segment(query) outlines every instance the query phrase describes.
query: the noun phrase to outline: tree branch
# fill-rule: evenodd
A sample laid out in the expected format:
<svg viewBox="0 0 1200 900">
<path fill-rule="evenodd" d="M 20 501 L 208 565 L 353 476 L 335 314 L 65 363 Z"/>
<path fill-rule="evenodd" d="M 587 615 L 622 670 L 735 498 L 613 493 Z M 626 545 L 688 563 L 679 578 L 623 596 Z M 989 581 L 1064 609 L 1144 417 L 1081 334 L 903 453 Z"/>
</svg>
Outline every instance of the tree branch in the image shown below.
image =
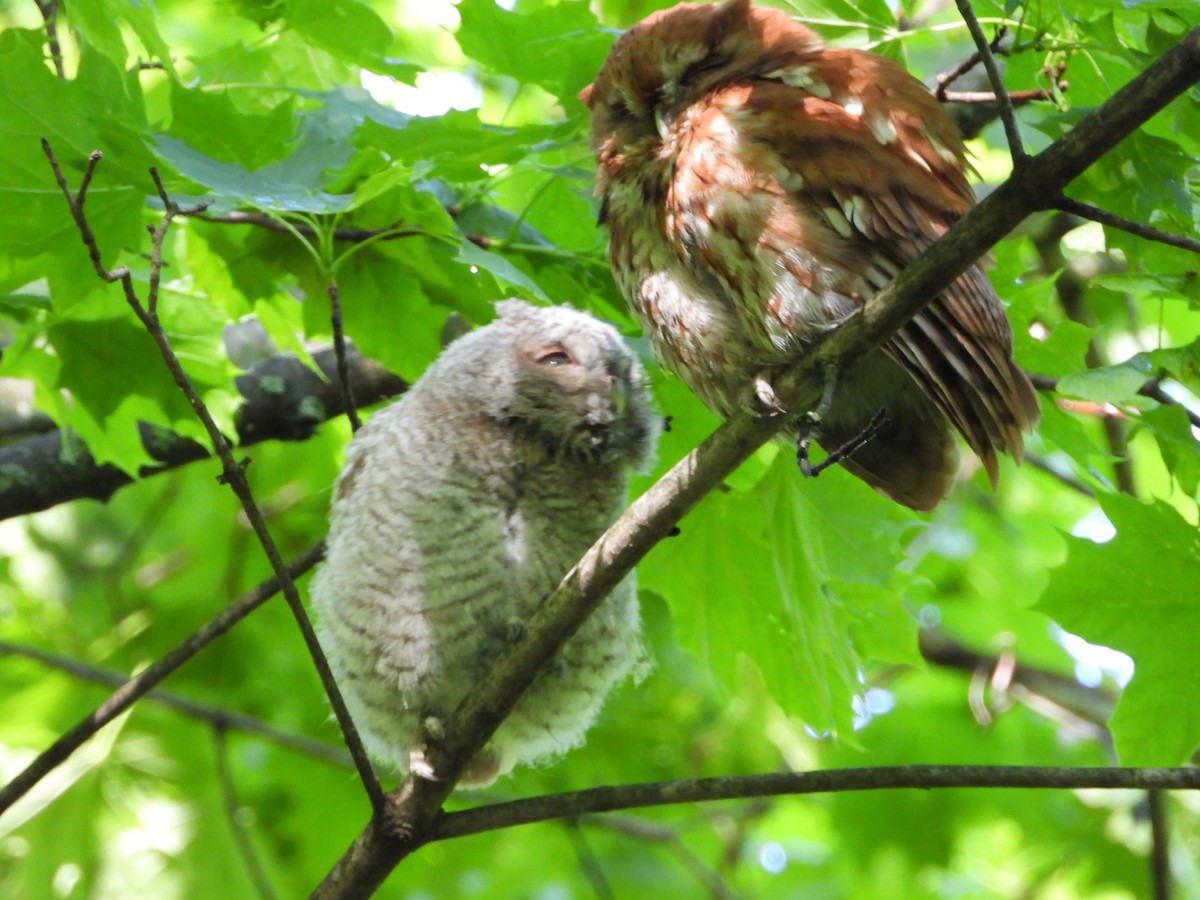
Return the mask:
<svg viewBox="0 0 1200 900">
<path fill-rule="evenodd" d="M 142 695 L 148 701 L 153 701 L 194 719 L 206 722 L 216 727 L 241 731 L 340 767 L 352 767 L 352 762 L 344 748 L 280 729 L 261 719 L 208 704 L 201 703 L 174 692 L 160 689 L 152 689 Z M 118 671 L 102 668 L 38 648 L 0 639 L 0 654 L 23 657 L 90 682 L 117 687 L 126 685 L 130 679 Z"/>
<path fill-rule="evenodd" d="M 979 58 L 985 69 L 994 92 L 1000 118 L 1003 124 L 1014 167 L 1018 168 L 1028 157 L 1024 149 L 1012 101 L 1003 82 L 1003 78 L 992 50 L 974 13 L 969 0 L 956 0 L 957 7 L 976 45 Z"/>
<path fill-rule="evenodd" d="M 482 747 L 542 666 L 626 573 L 672 528 L 677 520 L 783 424 L 782 417 L 760 419 L 743 413 L 731 418 L 631 505 L 570 572 L 528 623 L 524 638 L 507 649 L 446 722 L 444 741 L 428 755 L 439 782 L 408 778 L 389 798 L 388 817 L 374 816 L 313 894 L 318 898 L 363 897 L 374 891 L 396 864 L 446 826 L 441 807 L 470 756 Z M 904 270 L 890 287 L 880 292 L 808 353 L 775 387 L 790 409 L 810 408 L 827 368 L 857 358 L 882 342 L 1030 213 L 1035 211 L 1139 125 L 1200 78 L 1200 29 L 1196 29 L 1061 139 L 1016 169 L 1010 178 Z M 795 789 L 794 776 L 764 776 L 758 788 L 763 794 Z M 1157 770 L 1162 778 L 1194 779 L 1188 785 L 1200 784 L 1200 772 L 1190 769 L 1164 776 Z M 669 803 L 686 798 L 674 787 L 655 802 Z M 985 779 L 995 772 L 984 769 L 979 777 Z M 811 773 L 818 781 L 831 773 Z"/>
<path fill-rule="evenodd" d="M 63 762 L 87 740 L 190 659 L 277 593 L 280 589 L 280 580 L 273 576 L 241 596 L 177 646 L 137 675 L 130 678 L 107 699 L 39 755 L 21 772 L 0 790 L 0 816 L 51 771 Z M 323 556 L 324 544 L 316 544 L 287 564 L 286 573 L 294 579 L 311 569 Z"/>
<path fill-rule="evenodd" d="M 1200 253 L 1200 240 L 1170 233 L 1130 220 L 1089 204 L 1074 200 L 1065 196 L 1058 198 L 1054 205 L 1057 209 L 1116 229 L 1125 231 L 1139 237 L 1190 251 L 1194 253 Z"/>
<path fill-rule="evenodd" d="M 54 430 L 0 447 L 0 520 L 34 512 L 84 497 L 106 501 L 122 486 L 210 456 L 210 451 L 198 443 L 160 427 L 143 423 L 140 429 L 143 447 L 158 464 L 142 468 L 135 477 L 110 464 L 99 465 L 73 433 Z M 343 402 L 334 350 L 325 348 L 312 354 L 320 375 L 291 355 L 281 355 L 262 361 L 234 380 L 246 401 L 236 416 L 238 446 L 246 447 L 268 440 L 300 441 L 311 437 L 319 424 L 343 412 Z M 408 387 L 404 381 L 350 348 L 347 364 L 355 396 L 363 406 L 400 394 Z"/>
<path fill-rule="evenodd" d="M 446 814 L 433 826 L 427 840 L 433 842 L 549 820 L 632 809 L 688 803 L 839 792 L 853 792 L 907 788 L 924 790 L 945 788 L 1106 789 L 1200 790 L 1200 767 L 1163 768 L 912 765 L 779 773 L 644 783 L 598 788 L 488 805 Z"/>
</svg>

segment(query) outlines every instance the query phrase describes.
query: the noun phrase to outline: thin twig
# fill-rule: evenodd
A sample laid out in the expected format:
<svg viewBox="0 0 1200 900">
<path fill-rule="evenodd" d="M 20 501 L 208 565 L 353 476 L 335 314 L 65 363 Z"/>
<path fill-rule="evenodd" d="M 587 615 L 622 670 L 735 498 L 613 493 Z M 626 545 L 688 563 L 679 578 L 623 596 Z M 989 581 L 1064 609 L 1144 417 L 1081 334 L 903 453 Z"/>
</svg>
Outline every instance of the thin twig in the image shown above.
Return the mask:
<svg viewBox="0 0 1200 900">
<path fill-rule="evenodd" d="M 1161 386 L 1161 379 L 1156 377 L 1151 379 L 1139 388 L 1137 393 L 1152 399 L 1164 405 L 1181 407 L 1185 412 L 1193 428 L 1200 429 L 1200 414 L 1166 392 Z"/>
<path fill-rule="evenodd" d="M 164 207 L 162 219 L 152 232 L 150 282 L 145 307 L 137 295 L 129 269 L 125 267 L 107 273 L 106 281 L 120 280 L 128 303 L 154 341 L 167 368 L 207 433 L 214 451 L 223 464 L 220 479 L 234 491 L 281 585 L 282 591 L 299 629 L 354 761 L 374 812 L 379 813 L 384 807 L 383 793 L 299 595 L 253 496 L 241 464 L 234 460 L 229 442 L 219 429 L 174 352 L 157 316 L 157 296 L 162 263 L 162 244 L 172 219 L 179 215 L 191 215 L 203 211 L 208 203 L 184 209 L 171 201 L 155 168 L 150 173 Z M 43 148 L 67 200 L 94 265 L 100 273 L 105 272 L 94 236 L 88 227 L 80 198 L 72 196 L 48 142 L 43 138 Z M 93 170 L 100 157 L 99 151 L 94 151 L 89 158 L 89 168 Z"/>
<path fill-rule="evenodd" d="M 137 675 L 129 679 L 102 703 L 34 759 L 28 766 L 0 790 L 0 815 L 5 811 L 105 725 L 112 721 L 196 654 L 280 591 L 280 579 L 274 575 L 241 596 L 174 648 Z M 287 574 L 294 579 L 311 569 L 323 556 L 324 544 L 316 544 L 287 564 Z"/>
<path fill-rule="evenodd" d="M 349 369 L 344 331 L 339 288 L 335 281 L 331 281 L 326 288 L 330 299 L 332 336 L 345 413 L 350 423 L 353 432 L 357 432 L 362 423 L 358 412 L 351 380 L 349 376 Z"/>
<path fill-rule="evenodd" d="M 238 799 L 229 762 L 225 728 L 218 726 L 213 729 L 214 747 L 217 775 L 222 791 L 223 805 L 231 833 L 250 880 L 259 896 L 265 900 L 274 900 L 276 895 L 246 828 L 239 818 L 241 805 Z"/>
<path fill-rule="evenodd" d="M 578 820 L 568 819 L 563 822 L 566 835 L 583 872 L 598 900 L 612 900 L 616 896 L 604 871 L 581 831 Z"/>
<path fill-rule="evenodd" d="M 1170 233 L 1122 217 L 1089 204 L 1063 196 L 1055 201 L 1054 206 L 1061 211 L 1082 217 L 1135 235 L 1150 240 L 1190 251 L 1194 253 L 1200 253 L 1200 240 Z"/>
<path fill-rule="evenodd" d="M 1037 454 L 1025 453 L 1023 460 L 1030 466 L 1049 475 L 1067 487 L 1083 496 L 1094 499 L 1095 493 L 1090 487 L 1069 473 L 1062 471 Z"/>
<path fill-rule="evenodd" d="M 997 94 L 991 91 L 942 91 L 939 98 L 946 102 L 966 104 L 993 104 L 998 102 Z M 1031 89 L 1020 91 L 1013 91 L 1008 95 L 1014 106 L 1053 99 L 1055 95 L 1051 89 Z"/>
<path fill-rule="evenodd" d="M 949 98 L 948 93 L 949 86 L 975 68 L 981 61 L 981 54 L 977 49 L 950 69 L 937 75 L 934 95 L 940 102 L 947 102 Z M 989 46 L 994 55 L 1001 52 L 1001 43 L 1008 33 L 1008 26 L 1001 26 L 997 31 L 993 40 Z M 991 100 L 995 101 L 994 93 Z"/>
<path fill-rule="evenodd" d="M 394 240 L 415 237 L 438 237 L 419 226 L 404 227 L 398 224 L 378 229 L 338 228 L 332 231 L 333 240 L 349 243 L 359 243 L 375 240 Z M 219 215 L 197 214 L 192 217 L 215 224 L 247 224 L 277 233 L 290 234 L 292 229 L 272 218 L 260 213 L 236 210 Z M 498 241 L 486 235 L 464 232 L 461 236 L 484 249 L 494 248 Z M 292 221 L 288 223 L 299 233 L 310 238 L 318 236 L 310 224 Z"/>
<path fill-rule="evenodd" d="M 1018 127 L 1012 102 L 1005 87 L 1001 73 L 990 46 L 968 0 L 956 0 L 957 7 L 974 41 L 996 97 L 999 114 L 1004 127 L 1015 170 L 1027 159 Z"/>
<path fill-rule="evenodd" d="M 1166 794 L 1161 790 L 1148 790 L 1147 799 L 1151 832 L 1150 863 L 1150 874 L 1153 900 L 1170 900 L 1172 891 L 1169 851 L 1170 839 L 1166 806 Z"/>
<path fill-rule="evenodd" d="M 50 56 L 59 79 L 65 79 L 65 74 L 61 48 L 57 34 L 57 22 L 58 0 L 34 0 L 43 18 Z"/>
<path fill-rule="evenodd" d="M 1050 218 L 1042 232 L 1033 236 L 1032 241 L 1042 261 L 1044 271 L 1060 273 L 1054 282 L 1054 290 L 1060 306 L 1069 319 L 1091 329 L 1095 327 L 1094 319 L 1086 304 L 1085 293 L 1090 274 L 1076 269 L 1069 264 L 1062 250 L 1061 240 L 1078 222 L 1065 214 L 1059 214 Z M 1125 423 L 1120 416 L 1102 416 L 1101 420 L 1108 448 L 1113 458 L 1113 477 L 1119 489 L 1125 493 L 1135 496 L 1136 488 L 1131 461 L 1128 457 L 1128 443 Z M 1085 364 L 1092 369 L 1103 367 L 1107 362 L 1099 340 L 1093 335 L 1089 342 L 1085 355 Z"/>
<path fill-rule="evenodd" d="M 189 717 L 226 729 L 235 729 L 255 736 L 340 767 L 352 767 L 353 763 L 344 748 L 280 729 L 261 719 L 215 706 L 198 702 L 174 692 L 155 688 L 144 693 L 144 699 L 158 703 Z M 116 671 L 98 667 L 67 657 L 23 644 L 0 640 L 0 653 L 26 658 L 87 681 L 117 687 L 124 685 L 131 679 Z"/>
<path fill-rule="evenodd" d="M 736 900 L 738 895 L 730 889 L 718 871 L 708 865 L 687 847 L 675 829 L 630 817 L 606 816 L 588 816 L 580 820 L 590 826 L 604 828 L 636 838 L 641 841 L 648 840 L 665 845 L 678 860 L 683 867 L 710 895 L 718 900 Z"/>
<path fill-rule="evenodd" d="M 1150 379 L 1137 389 L 1137 394 L 1153 399 L 1161 404 L 1169 406 L 1178 406 L 1183 409 L 1193 427 L 1200 428 L 1200 414 L 1190 408 L 1185 404 L 1165 391 L 1161 385 L 1162 379 L 1156 376 Z M 1053 377 L 1040 375 L 1030 375 L 1031 380 L 1035 388 L 1040 391 L 1054 392 L 1058 390 L 1059 379 Z"/>
<path fill-rule="evenodd" d="M 1123 789 L 1200 790 L 1200 767 L 1155 768 L 1113 767 L 962 766 L 912 765 L 780 773 L 643 783 L 590 789 L 484 806 L 445 814 L 433 825 L 430 842 L 561 818 L 648 807 L 752 798 L 894 789 L 989 788 L 1050 789 Z"/>
</svg>

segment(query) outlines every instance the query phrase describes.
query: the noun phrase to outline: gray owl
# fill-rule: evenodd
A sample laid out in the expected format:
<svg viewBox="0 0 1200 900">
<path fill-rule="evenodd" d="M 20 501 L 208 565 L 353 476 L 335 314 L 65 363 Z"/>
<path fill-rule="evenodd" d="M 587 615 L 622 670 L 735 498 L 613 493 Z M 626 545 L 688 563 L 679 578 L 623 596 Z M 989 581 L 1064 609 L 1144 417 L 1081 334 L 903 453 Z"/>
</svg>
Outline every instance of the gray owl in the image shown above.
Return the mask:
<svg viewBox="0 0 1200 900">
<path fill-rule="evenodd" d="M 507 643 L 520 638 L 520 626 L 625 506 L 629 472 L 649 462 L 659 430 L 640 365 L 612 326 L 568 307 L 541 308 L 517 301 L 504 301 L 497 320 L 454 341 L 399 401 L 381 411 L 354 437 L 335 489 L 327 557 L 311 588 L 323 645 L 369 753 L 403 770 L 435 778 L 423 758 L 426 744 Z M 614 684 L 645 669 L 633 575 L 628 576 L 542 672 L 459 781 L 463 786 L 484 786 L 519 764 L 542 762 L 578 745 Z"/>
</svg>

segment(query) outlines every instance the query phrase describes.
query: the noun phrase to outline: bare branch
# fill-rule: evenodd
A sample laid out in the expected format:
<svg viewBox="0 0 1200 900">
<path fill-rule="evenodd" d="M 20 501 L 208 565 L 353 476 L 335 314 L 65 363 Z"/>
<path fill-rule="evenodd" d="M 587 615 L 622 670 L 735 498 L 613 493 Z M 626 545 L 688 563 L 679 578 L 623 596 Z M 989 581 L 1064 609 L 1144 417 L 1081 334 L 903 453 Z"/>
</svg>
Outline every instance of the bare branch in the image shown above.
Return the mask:
<svg viewBox="0 0 1200 900">
<path fill-rule="evenodd" d="M 344 749 L 298 734 L 282 730 L 261 719 L 215 706 L 198 702 L 171 691 L 156 688 L 142 694 L 147 701 L 153 701 L 185 715 L 223 729 L 235 729 L 343 768 L 353 766 L 352 761 Z M 84 680 L 115 687 L 123 686 L 129 681 L 128 677 L 114 670 L 101 668 L 37 648 L 0 639 L 0 653 L 27 658 Z"/>
<path fill-rule="evenodd" d="M 332 336 L 339 380 L 341 387 L 344 411 L 351 425 L 352 431 L 357 432 L 362 424 L 356 405 L 352 381 L 349 376 L 347 356 L 347 347 L 343 326 L 339 287 L 335 281 L 331 281 L 327 287 L 327 292 L 330 299 Z"/>
<path fill-rule="evenodd" d="M 1059 198 L 1054 205 L 1058 209 L 1149 240 L 1162 243 L 1196 253 L 1200 253 L 1200 240 L 1170 233 L 1124 218 L 1094 206 L 1064 196 Z"/>
<path fill-rule="evenodd" d="M 896 789 L 989 788 L 1056 789 L 1115 789 L 1200 790 L 1200 767 L 1160 768 L 912 765 L 779 773 L 645 783 L 599 788 L 495 804 L 444 814 L 433 827 L 428 841 L 437 841 L 560 818 L 658 806 L 753 798 Z"/>
<path fill-rule="evenodd" d="M 980 52 L 976 50 L 950 69 L 938 74 L 935 79 L 937 87 L 933 90 L 935 97 L 940 101 L 945 102 L 949 100 L 948 91 L 949 87 L 980 64 L 982 58 Z M 1001 46 L 1004 39 L 1008 34 L 1008 26 L 1003 26 L 998 29 L 989 47 L 993 54 L 1002 54 Z M 991 101 L 995 103 L 995 96 L 993 92 Z"/>
<path fill-rule="evenodd" d="M 1165 391 L 1161 386 L 1162 378 L 1156 377 L 1150 379 L 1136 390 L 1138 394 L 1152 399 L 1164 405 L 1181 407 L 1185 412 L 1190 422 L 1193 427 L 1200 428 L 1200 413 L 1196 412 Z M 1030 379 L 1038 391 L 1054 392 L 1058 390 L 1059 379 L 1047 376 L 1033 375 Z"/>
<path fill-rule="evenodd" d="M 58 39 L 57 26 L 58 0 L 35 0 L 35 4 L 43 18 L 49 52 L 57 75 L 59 79 L 65 79 L 65 75 L 61 47 Z"/>
<path fill-rule="evenodd" d="M 997 94 L 991 91 L 942 91 L 939 98 L 950 103 L 973 104 L 994 104 L 998 102 Z M 1032 102 L 1050 100 L 1054 98 L 1054 92 L 1049 89 L 1031 89 L 1022 91 L 1014 91 L 1009 93 L 1009 97 L 1014 106 L 1027 104 Z"/>
<path fill-rule="evenodd" d="M 1050 463 L 1044 458 L 1036 454 L 1026 453 L 1022 459 L 1025 463 L 1049 475 L 1067 487 L 1083 496 L 1094 498 L 1095 494 L 1091 488 L 1067 472 L 1061 470 Z"/>
<path fill-rule="evenodd" d="M 66 759 L 101 728 L 117 717 L 186 662 L 277 593 L 280 589 L 280 579 L 273 576 L 241 596 L 177 646 L 137 675 L 130 678 L 107 699 L 32 761 L 28 766 L 0 790 L 0 815 L 8 809 L 44 777 Z M 323 557 L 324 544 L 316 544 L 287 564 L 286 574 L 293 579 L 308 571 Z"/>
<path fill-rule="evenodd" d="M 247 224 L 277 233 L 292 234 L 291 228 L 308 238 L 316 237 L 316 231 L 306 223 L 295 221 L 285 225 L 275 219 L 260 213 L 237 210 L 218 215 L 196 214 L 195 218 L 215 224 Z M 331 233 L 335 241 L 350 243 L 361 243 L 374 240 L 394 240 L 412 237 L 434 237 L 421 226 L 404 226 L 397 223 L 391 226 L 377 229 L 337 228 Z M 462 232 L 463 238 L 485 249 L 495 248 L 501 243 L 491 236 L 469 232 Z M 447 210 L 452 216 L 457 213 L 454 209 Z"/>
</svg>

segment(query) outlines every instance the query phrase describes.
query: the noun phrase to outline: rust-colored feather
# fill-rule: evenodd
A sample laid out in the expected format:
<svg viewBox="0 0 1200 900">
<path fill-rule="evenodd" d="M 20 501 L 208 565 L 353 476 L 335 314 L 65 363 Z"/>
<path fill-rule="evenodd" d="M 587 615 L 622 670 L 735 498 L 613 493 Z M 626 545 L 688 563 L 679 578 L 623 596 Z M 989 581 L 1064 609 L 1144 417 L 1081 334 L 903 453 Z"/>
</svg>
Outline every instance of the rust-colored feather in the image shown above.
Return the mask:
<svg viewBox="0 0 1200 900">
<path fill-rule="evenodd" d="M 814 33 L 779 10 L 753 7 L 745 0 L 718 4 L 683 4 L 651 15 L 619 38 L 593 84 L 580 95 L 591 111 L 601 217 L 611 231 L 610 256 L 616 280 L 663 360 L 713 409 L 727 415 L 747 402 L 754 382 L 801 356 L 811 340 L 852 313 L 973 205 L 963 145 L 954 124 L 926 89 L 893 61 L 857 50 L 826 48 Z M 876 352 L 841 373 L 831 413 L 821 427 L 827 445 L 851 437 L 881 405 L 893 423 L 845 466 L 897 501 L 923 510 L 934 506 L 952 486 L 955 455 L 951 424 L 980 458 L 994 484 L 998 475 L 997 450 L 1021 457 L 1023 435 L 1039 418 L 1036 393 L 1011 358 L 1011 329 L 984 273 L 974 266 Z"/>
</svg>

